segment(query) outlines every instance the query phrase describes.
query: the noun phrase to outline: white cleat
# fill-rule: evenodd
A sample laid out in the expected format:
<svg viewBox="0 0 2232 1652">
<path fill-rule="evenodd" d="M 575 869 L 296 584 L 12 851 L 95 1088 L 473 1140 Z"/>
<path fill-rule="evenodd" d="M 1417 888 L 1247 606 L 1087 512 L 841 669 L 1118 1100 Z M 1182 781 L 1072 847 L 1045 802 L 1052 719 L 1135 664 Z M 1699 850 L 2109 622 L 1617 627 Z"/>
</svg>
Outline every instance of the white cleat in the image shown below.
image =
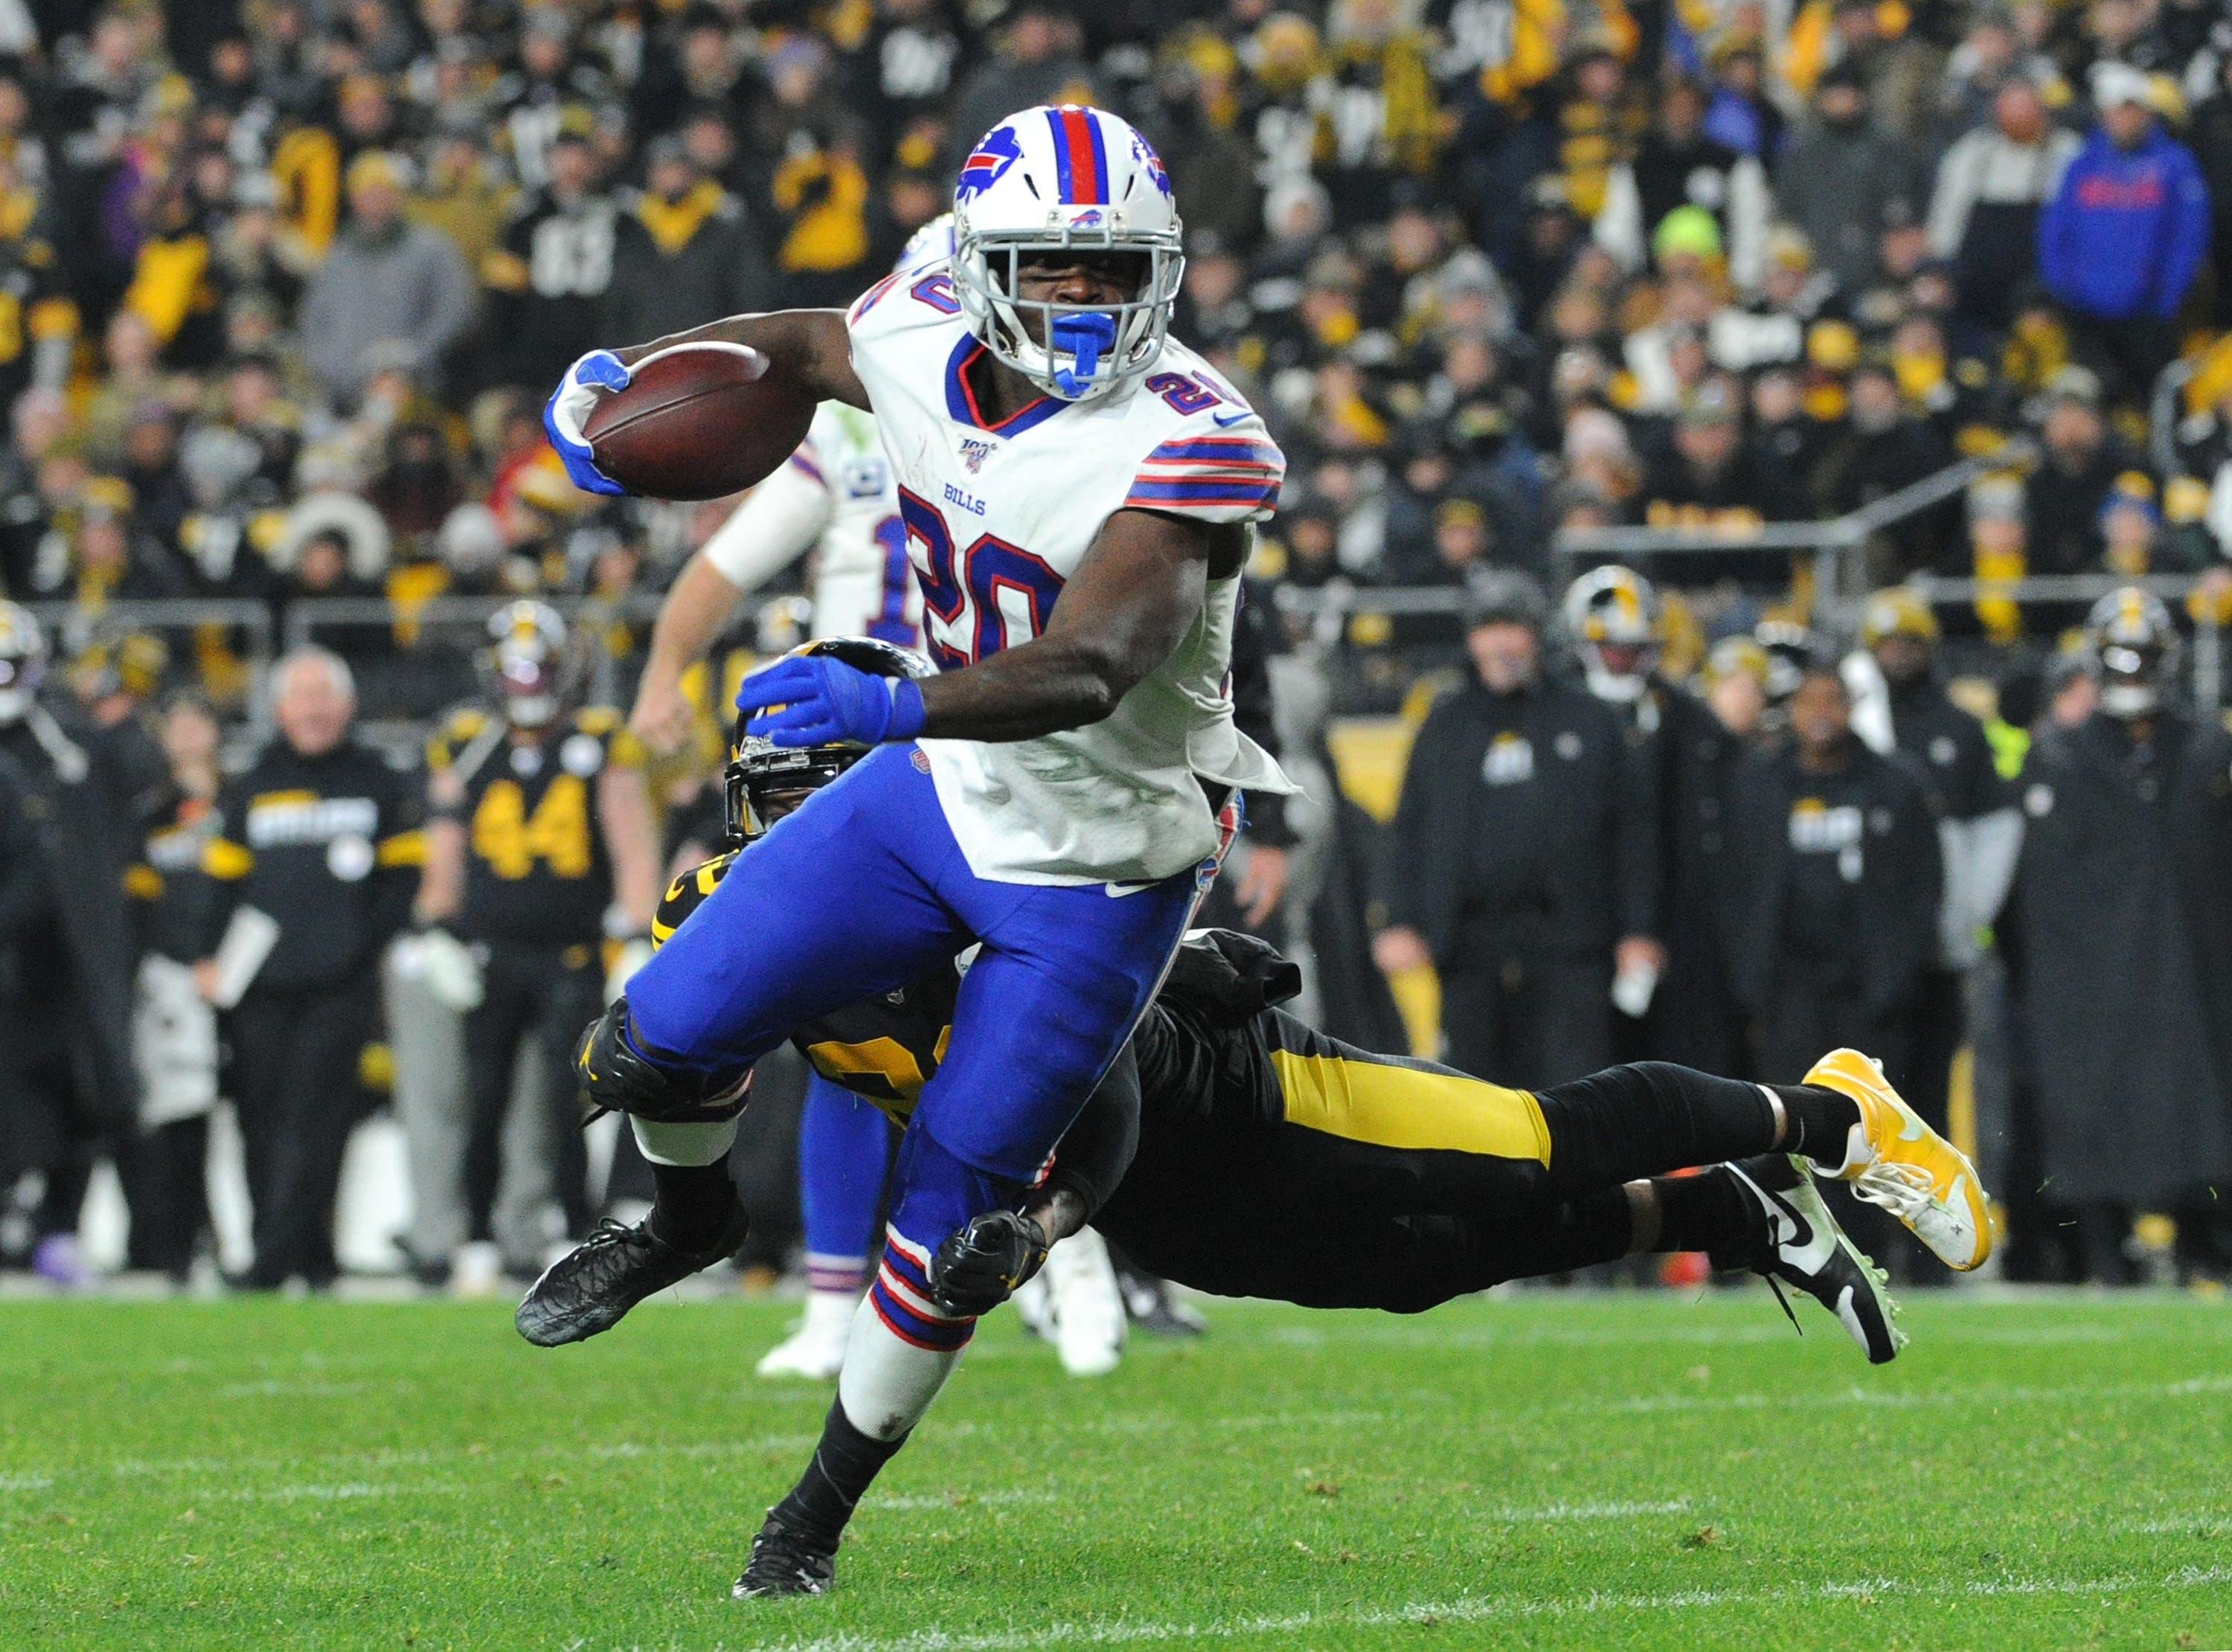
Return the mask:
<svg viewBox="0 0 2232 1652">
<path fill-rule="evenodd" d="M 1088 1227 L 1053 1247 L 1043 1269 L 1057 1354 L 1066 1372 L 1074 1377 L 1100 1377 L 1113 1370 L 1121 1360 L 1127 1324 L 1122 1295 L 1104 1240 Z"/>
<path fill-rule="evenodd" d="M 791 1335 L 762 1357 L 754 1369 L 761 1377 L 827 1381 L 836 1377 L 840 1370 L 859 1299 L 850 1292 L 812 1292 L 807 1296 L 803 1315 Z"/>
<path fill-rule="evenodd" d="M 1812 1297 L 1833 1315 L 1872 1364 L 1889 1363 L 1909 1341 L 1898 1322 L 1899 1306 L 1888 1290 L 1886 1277 L 1845 1233 L 1814 1186 L 1808 1162 L 1798 1156 L 1771 1154 L 1724 1166 L 1741 1192 L 1760 1208 L 1766 1224 L 1767 1245 L 1763 1254 L 1749 1260 L 1749 1266 L 1777 1287 L 1786 1283 Z"/>
</svg>

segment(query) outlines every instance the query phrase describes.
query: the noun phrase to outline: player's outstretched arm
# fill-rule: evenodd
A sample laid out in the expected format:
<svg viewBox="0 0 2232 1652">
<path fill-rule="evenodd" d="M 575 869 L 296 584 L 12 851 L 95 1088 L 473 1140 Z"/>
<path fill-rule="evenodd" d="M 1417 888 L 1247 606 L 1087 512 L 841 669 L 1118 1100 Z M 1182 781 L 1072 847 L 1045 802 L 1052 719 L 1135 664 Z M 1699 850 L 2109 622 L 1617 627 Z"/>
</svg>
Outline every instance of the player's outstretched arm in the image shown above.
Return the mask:
<svg viewBox="0 0 2232 1652">
<path fill-rule="evenodd" d="M 680 683 L 685 671 L 704 657 L 732 614 L 742 593 L 700 552 L 691 556 L 665 599 L 654 623 L 651 644 L 630 719 L 630 729 L 659 755 L 671 755 L 683 745 L 691 733 L 691 709 Z"/>
<path fill-rule="evenodd" d="M 679 344 L 710 342 L 742 345 L 765 353 L 778 366 L 795 373 L 818 400 L 836 399 L 866 411 L 870 405 L 867 392 L 853 368 L 845 312 L 839 309 L 796 309 L 733 316 L 613 352 L 623 366 L 630 366 L 657 351 Z"/>
<path fill-rule="evenodd" d="M 1204 523 L 1145 510 L 1123 509 L 1111 515 L 1065 590 L 1041 637 L 922 683 L 925 735 L 996 742 L 1019 741 L 1090 724 L 1106 717 L 1126 693 L 1172 652 L 1200 611 L 1209 578 L 1230 574 L 1245 557 L 1244 530 L 1235 525 Z"/>
<path fill-rule="evenodd" d="M 546 405 L 543 418 L 546 432 L 575 486 L 593 494 L 618 496 L 627 490 L 598 469 L 585 429 L 600 396 L 626 388 L 633 366 L 661 348 L 689 343 L 724 343 L 743 346 L 763 353 L 775 366 L 793 373 L 817 400 L 836 399 L 866 410 L 869 405 L 866 392 L 853 369 L 844 312 L 801 309 L 735 316 L 620 350 L 597 348 L 572 363 Z"/>
</svg>

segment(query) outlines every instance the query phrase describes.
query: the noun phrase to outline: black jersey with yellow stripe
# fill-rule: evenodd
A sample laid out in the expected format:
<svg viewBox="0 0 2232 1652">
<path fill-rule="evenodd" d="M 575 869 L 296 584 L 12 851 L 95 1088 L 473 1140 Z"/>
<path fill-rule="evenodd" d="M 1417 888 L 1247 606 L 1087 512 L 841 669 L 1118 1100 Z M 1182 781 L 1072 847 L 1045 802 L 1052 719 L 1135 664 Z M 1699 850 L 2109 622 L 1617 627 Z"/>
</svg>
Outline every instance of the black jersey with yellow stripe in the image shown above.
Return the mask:
<svg viewBox="0 0 2232 1652">
<path fill-rule="evenodd" d="M 459 930 L 471 939 L 568 947 L 596 942 L 613 896 L 613 875 L 595 807 L 597 778 L 607 767 L 638 768 L 644 761 L 639 745 L 613 709 L 589 706 L 538 730 L 516 730 L 498 716 L 477 709 L 460 709 L 446 720 L 427 745 L 430 786 L 444 813 L 459 821 L 465 834 L 465 876 Z"/>
<path fill-rule="evenodd" d="M 923 1089 L 945 1055 L 960 977 L 958 969 L 951 967 L 931 974 L 905 988 L 864 1000 L 797 1028 L 791 1040 L 818 1073 L 884 1111 L 895 1123 L 904 1125 Z M 652 923 L 652 942 L 659 945 L 710 897 L 743 849 L 733 849 L 681 874 L 666 888 Z"/>
</svg>

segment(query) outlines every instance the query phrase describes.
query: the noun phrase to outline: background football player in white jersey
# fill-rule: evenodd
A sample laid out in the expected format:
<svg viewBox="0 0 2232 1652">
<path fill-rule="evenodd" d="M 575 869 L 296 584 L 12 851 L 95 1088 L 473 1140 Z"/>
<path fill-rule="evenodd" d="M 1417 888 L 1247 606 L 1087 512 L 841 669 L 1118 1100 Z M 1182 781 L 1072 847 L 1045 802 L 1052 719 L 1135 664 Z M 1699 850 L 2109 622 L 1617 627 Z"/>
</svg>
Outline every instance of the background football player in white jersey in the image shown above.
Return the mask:
<svg viewBox="0 0 2232 1652">
<path fill-rule="evenodd" d="M 630 721 L 632 729 L 657 751 L 678 750 L 690 737 L 695 713 L 682 687 L 683 677 L 727 627 L 740 601 L 812 550 L 816 557 L 811 593 L 811 636 L 869 635 L 900 646 L 919 647 L 921 595 L 908 558 L 897 491 L 871 414 L 833 401 L 819 408 L 807 439 L 785 464 L 756 487 L 687 562 L 661 606 Z"/>
<path fill-rule="evenodd" d="M 1023 110 L 981 139 L 957 178 L 951 266 L 890 275 L 847 310 L 746 315 L 576 363 L 550 400 L 545 424 L 578 484 L 611 493 L 581 431 L 587 414 L 652 350 L 701 340 L 759 350 L 816 395 L 873 410 L 895 471 L 937 677 L 879 678 L 827 657 L 789 658 L 745 679 L 737 705 L 777 748 L 847 740 L 877 748 L 777 824 L 638 975 L 586 1039 L 579 1065 L 592 1100 L 630 1113 L 659 1186 L 653 1212 L 639 1228 L 609 1229 L 552 1267 L 520 1307 L 522 1331 L 542 1343 L 594 1335 L 646 1294 L 717 1258 L 740 1214 L 723 1166 L 751 1062 L 808 1019 L 906 984 L 973 941 L 980 949 L 957 997 L 949 1053 L 925 1086 L 899 1147 L 884 1263 L 853 1327 L 837 1395 L 809 1471 L 762 1525 L 737 1593 L 811 1592 L 825 1585 L 843 1518 L 934 1397 L 975 1324 L 938 1281 L 963 1259 L 1002 1254 L 1019 1280 L 1043 1254 L 1046 1234 L 1018 1208 L 1022 1194 L 1145 1007 L 1236 820 L 1234 792 L 1290 789 L 1275 763 L 1236 730 L 1224 684 L 1249 524 L 1271 510 L 1285 464 L 1252 409 L 1165 331 L 1183 279 L 1182 232 L 1165 169 L 1142 136 L 1106 113 L 1069 106 Z"/>
</svg>

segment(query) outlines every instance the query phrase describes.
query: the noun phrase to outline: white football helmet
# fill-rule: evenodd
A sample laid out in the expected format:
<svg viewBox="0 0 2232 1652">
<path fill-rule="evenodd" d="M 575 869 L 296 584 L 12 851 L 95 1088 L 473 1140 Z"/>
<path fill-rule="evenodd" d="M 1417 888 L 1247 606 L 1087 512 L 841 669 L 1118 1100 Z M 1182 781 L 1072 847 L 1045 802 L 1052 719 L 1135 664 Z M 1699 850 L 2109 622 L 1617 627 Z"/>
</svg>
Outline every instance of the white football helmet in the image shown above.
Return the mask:
<svg viewBox="0 0 2232 1652">
<path fill-rule="evenodd" d="M 1569 588 L 1563 602 L 1563 618 L 1593 695 L 1606 701 L 1631 702 L 1641 697 L 1662 643 L 1660 604 L 1651 583 L 1628 568 L 1614 565 L 1597 568 L 1579 577 Z"/>
<path fill-rule="evenodd" d="M 993 354 L 1050 396 L 1072 403 L 1098 399 L 1146 373 L 1159 353 L 1184 275 L 1182 229 L 1165 169 L 1144 137 L 1126 121 L 1104 111 L 1065 104 L 1033 107 L 1008 117 L 977 142 L 959 172 L 954 193 L 954 288 L 971 330 Z M 1140 283 L 1130 299 L 1111 307 L 1017 301 L 1016 270 L 1028 254 L 1050 250 L 1112 251 L 1141 256 Z"/>
<path fill-rule="evenodd" d="M 31 707 L 49 658 L 43 632 L 33 614 L 14 602 L 0 599 L 0 725 L 18 722 Z"/>
<path fill-rule="evenodd" d="M 949 211 L 919 227 L 909 239 L 895 263 L 894 271 L 899 273 L 913 271 L 951 260 L 954 250 L 954 215 Z"/>
</svg>

